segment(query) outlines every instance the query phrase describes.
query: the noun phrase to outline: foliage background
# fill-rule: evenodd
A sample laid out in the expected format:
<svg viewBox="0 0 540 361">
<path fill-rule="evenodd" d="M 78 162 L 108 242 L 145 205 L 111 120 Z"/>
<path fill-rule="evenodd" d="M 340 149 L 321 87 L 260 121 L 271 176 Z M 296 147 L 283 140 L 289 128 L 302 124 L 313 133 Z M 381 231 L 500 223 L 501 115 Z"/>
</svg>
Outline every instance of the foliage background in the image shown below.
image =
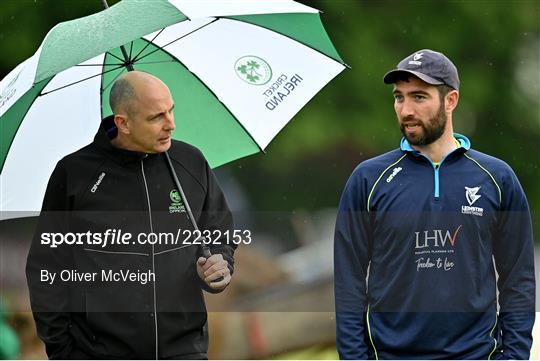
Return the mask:
<svg viewBox="0 0 540 361">
<path fill-rule="evenodd" d="M 462 84 L 460 103 L 454 117 L 455 129 L 471 139 L 474 148 L 503 159 L 514 168 L 528 196 L 538 232 L 538 210 L 540 206 L 539 166 L 540 116 L 540 4 L 535 1 L 430 1 L 300 0 L 305 4 L 321 9 L 323 22 L 337 49 L 350 67 L 315 97 L 267 148 L 267 154 L 249 157 L 224 166 L 247 193 L 251 209 L 269 211 L 302 209 L 307 211 L 337 206 L 343 185 L 356 164 L 362 160 L 397 147 L 400 136 L 392 106 L 391 88 L 382 83 L 383 74 L 395 66 L 399 60 L 416 50 L 430 48 L 444 52 L 458 67 Z M 49 29 L 59 22 L 91 14 L 102 9 L 101 0 L 1 0 L 0 5 L 0 79 L 35 51 Z M 109 0 L 109 6 L 117 1 Z"/>
<path fill-rule="evenodd" d="M 401 59 L 417 50 L 428 48 L 444 52 L 458 67 L 461 79 L 460 102 L 454 116 L 455 130 L 469 137 L 474 148 L 505 160 L 516 172 L 529 199 L 537 240 L 540 230 L 540 1 L 469 0 L 465 1 L 407 0 L 298 0 L 323 11 L 321 17 L 330 36 L 342 57 L 351 68 L 346 70 L 320 92 L 267 148 L 267 154 L 256 155 L 222 166 L 221 179 L 234 180 L 246 194 L 249 210 L 266 214 L 267 221 L 258 225 L 266 228 L 269 234 L 290 234 L 290 221 L 273 218 L 269 215 L 299 214 L 314 213 L 325 208 L 334 209 L 337 205 L 345 182 L 356 165 L 363 160 L 396 148 L 401 137 L 393 111 L 391 87 L 382 83 L 384 73 L 393 68 Z M 95 13 L 102 9 L 101 0 L 0 0 L 0 79 L 36 51 L 47 32 L 57 23 Z M 292 241 L 286 248 L 294 248 Z M 118 0 L 109 0 L 110 6 Z M 316 359 L 325 357 L 317 353 Z"/>
</svg>

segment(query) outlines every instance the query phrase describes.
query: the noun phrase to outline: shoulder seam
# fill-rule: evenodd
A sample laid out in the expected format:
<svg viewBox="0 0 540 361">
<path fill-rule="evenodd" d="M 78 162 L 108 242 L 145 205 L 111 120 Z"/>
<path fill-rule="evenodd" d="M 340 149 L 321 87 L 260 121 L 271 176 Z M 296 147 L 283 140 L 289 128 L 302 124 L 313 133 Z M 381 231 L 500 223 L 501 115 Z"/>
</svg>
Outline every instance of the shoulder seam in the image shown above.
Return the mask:
<svg viewBox="0 0 540 361">
<path fill-rule="evenodd" d="M 502 204 L 502 193 L 501 189 L 499 185 L 492 174 L 476 160 L 470 156 L 466 153 L 464 153 L 465 157 L 471 160 L 489 176 L 495 185 L 498 191 L 499 197 L 499 203 Z"/>
<path fill-rule="evenodd" d="M 171 160 L 173 161 L 184 169 L 195 181 L 202 189 L 205 193 L 207 190 L 195 175 L 180 161 L 171 156 Z"/>
<path fill-rule="evenodd" d="M 395 162 L 391 164 L 381 172 L 379 176 L 372 187 L 369 193 L 366 206 L 367 212 L 371 211 L 370 210 L 370 203 L 372 195 L 378 183 L 385 173 L 392 167 L 398 164 L 402 159 L 406 157 L 407 153 L 405 153 Z"/>
</svg>

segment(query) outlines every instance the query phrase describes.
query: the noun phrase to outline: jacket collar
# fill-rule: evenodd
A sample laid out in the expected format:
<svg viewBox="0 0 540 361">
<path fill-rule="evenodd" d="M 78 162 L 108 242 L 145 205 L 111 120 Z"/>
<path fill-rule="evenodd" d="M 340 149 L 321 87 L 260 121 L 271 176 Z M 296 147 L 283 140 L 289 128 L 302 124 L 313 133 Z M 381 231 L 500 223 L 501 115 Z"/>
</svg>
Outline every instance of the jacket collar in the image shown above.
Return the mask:
<svg viewBox="0 0 540 361">
<path fill-rule="evenodd" d="M 470 140 L 466 137 L 465 136 L 458 133 L 454 133 L 454 138 L 460 143 L 460 147 L 456 148 L 464 151 L 468 151 L 470 149 L 471 145 Z M 401 150 L 405 152 L 410 152 L 415 154 L 419 153 L 418 151 L 414 150 L 404 136 L 401 140 L 400 145 Z"/>
<path fill-rule="evenodd" d="M 112 115 L 103 119 L 100 124 L 99 128 L 94 138 L 94 144 L 110 158 L 122 164 L 133 162 L 138 162 L 150 156 L 154 156 L 155 155 L 118 148 L 112 145 L 111 141 L 117 134 L 117 130 L 114 124 L 114 116 Z"/>
</svg>

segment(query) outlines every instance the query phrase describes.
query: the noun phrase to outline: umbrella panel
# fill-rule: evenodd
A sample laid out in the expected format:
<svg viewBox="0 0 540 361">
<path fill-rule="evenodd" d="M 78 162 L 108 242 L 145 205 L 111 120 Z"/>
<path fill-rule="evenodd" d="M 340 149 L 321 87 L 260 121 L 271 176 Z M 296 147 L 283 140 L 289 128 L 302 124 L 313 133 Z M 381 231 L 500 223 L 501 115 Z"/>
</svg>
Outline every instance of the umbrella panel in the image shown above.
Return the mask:
<svg viewBox="0 0 540 361">
<path fill-rule="evenodd" d="M 15 103 L 0 119 L 0 174 L 5 163 L 8 152 L 25 115 L 34 102 L 38 95 L 48 83 L 48 79 L 37 84 Z"/>
<path fill-rule="evenodd" d="M 196 75 L 192 73 L 174 57 L 165 50 L 143 39 L 138 39 L 125 48 L 134 56 L 144 49 L 133 65 L 134 69 L 152 74 L 164 81 L 171 91 L 175 105 L 175 118 L 176 128 L 173 134 L 173 138 L 189 143 L 202 150 L 211 167 L 215 167 L 239 158 L 259 152 L 260 148 L 242 126 L 237 122 L 235 118 L 217 98 L 212 91 L 203 84 Z M 116 78 L 127 71 L 126 67 L 113 71 L 108 71 L 118 66 L 118 59 L 123 57 L 121 49 L 114 49 L 107 54 L 104 61 L 107 65 L 103 67 L 104 74 L 102 80 L 102 113 L 104 117 L 112 114 L 108 101 L 111 85 Z"/>
<path fill-rule="evenodd" d="M 339 62 L 344 63 L 331 41 L 325 30 L 318 13 L 292 13 L 288 14 L 267 14 L 234 16 L 229 16 L 228 18 L 259 26 L 266 29 L 270 30 L 295 40 L 313 49 L 318 51 Z"/>
</svg>

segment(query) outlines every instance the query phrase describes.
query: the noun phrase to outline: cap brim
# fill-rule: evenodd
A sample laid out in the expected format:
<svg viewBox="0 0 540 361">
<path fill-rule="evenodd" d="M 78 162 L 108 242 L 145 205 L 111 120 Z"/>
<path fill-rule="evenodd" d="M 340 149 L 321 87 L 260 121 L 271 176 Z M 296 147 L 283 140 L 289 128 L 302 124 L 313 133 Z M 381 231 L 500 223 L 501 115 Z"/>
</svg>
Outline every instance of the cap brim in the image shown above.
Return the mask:
<svg viewBox="0 0 540 361">
<path fill-rule="evenodd" d="M 441 85 L 445 83 L 443 82 L 421 73 L 409 70 L 396 69 L 386 73 L 383 78 L 384 84 L 394 84 L 398 78 L 403 78 L 403 74 L 412 75 L 420 79 L 429 84 L 434 85 Z"/>
</svg>

